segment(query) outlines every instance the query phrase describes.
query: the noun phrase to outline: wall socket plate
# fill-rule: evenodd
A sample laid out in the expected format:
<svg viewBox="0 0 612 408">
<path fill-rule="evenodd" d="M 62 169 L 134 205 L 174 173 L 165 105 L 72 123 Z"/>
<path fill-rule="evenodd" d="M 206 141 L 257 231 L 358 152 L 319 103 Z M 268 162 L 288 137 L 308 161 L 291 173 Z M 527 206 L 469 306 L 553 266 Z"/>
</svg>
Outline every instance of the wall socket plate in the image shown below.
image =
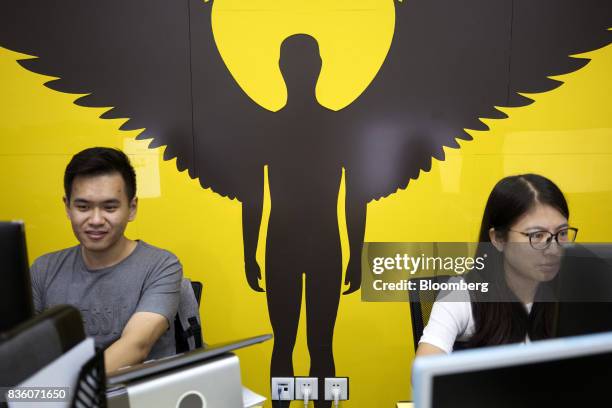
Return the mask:
<svg viewBox="0 0 612 408">
<path fill-rule="evenodd" d="M 272 377 L 271 382 L 271 400 L 279 400 L 290 401 L 294 399 L 294 377 Z"/>
<path fill-rule="evenodd" d="M 325 386 L 324 395 L 326 401 L 333 401 L 334 397 L 332 391 L 335 388 L 340 389 L 339 400 L 349 400 L 348 387 L 348 377 L 326 377 L 324 382 Z"/>
<path fill-rule="evenodd" d="M 318 378 L 314 377 L 295 377 L 295 400 L 304 400 L 304 389 L 309 388 L 310 392 L 308 399 L 310 401 L 314 400 L 318 400 Z"/>
</svg>

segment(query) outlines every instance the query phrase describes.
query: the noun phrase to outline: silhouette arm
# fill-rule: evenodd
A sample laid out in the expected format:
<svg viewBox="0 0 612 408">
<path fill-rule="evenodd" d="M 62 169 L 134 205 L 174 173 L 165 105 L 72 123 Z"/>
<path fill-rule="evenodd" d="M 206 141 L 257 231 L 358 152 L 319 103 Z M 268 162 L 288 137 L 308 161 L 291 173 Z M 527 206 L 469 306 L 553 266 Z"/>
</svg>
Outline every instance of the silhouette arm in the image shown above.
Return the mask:
<svg viewBox="0 0 612 408">
<path fill-rule="evenodd" d="M 365 233 L 367 206 L 367 200 L 359 194 L 352 181 L 347 172 L 346 181 L 346 202 L 345 206 L 347 229 L 350 251 L 350 257 L 345 276 L 344 284 L 350 287 L 342 294 L 349 294 L 359 289 L 361 284 L 361 254 Z"/>
<path fill-rule="evenodd" d="M 245 271 L 248 284 L 254 290 L 260 292 L 264 292 L 259 283 L 261 276 L 261 271 L 256 259 L 256 253 L 263 208 L 263 199 L 264 181 L 262 172 L 261 176 L 252 185 L 251 194 L 246 194 L 242 200 L 243 243 L 244 247 L 244 255 Z"/>
</svg>

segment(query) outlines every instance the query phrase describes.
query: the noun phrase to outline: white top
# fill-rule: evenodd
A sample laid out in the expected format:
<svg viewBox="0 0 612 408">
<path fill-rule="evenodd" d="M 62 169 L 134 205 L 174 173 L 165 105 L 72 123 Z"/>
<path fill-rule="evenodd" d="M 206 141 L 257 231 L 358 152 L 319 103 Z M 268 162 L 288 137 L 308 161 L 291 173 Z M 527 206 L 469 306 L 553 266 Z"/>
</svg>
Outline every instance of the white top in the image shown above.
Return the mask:
<svg viewBox="0 0 612 408">
<path fill-rule="evenodd" d="M 475 327 L 472 312 L 472 307 L 471 303 L 468 299 L 467 301 L 436 301 L 433 305 L 429 321 L 423 332 L 423 334 L 419 341 L 419 344 L 423 342 L 435 346 L 448 353 L 452 352 L 455 341 L 464 341 L 469 340 L 474 333 Z M 525 304 L 528 313 L 530 313 L 533 303 Z M 466 294 L 459 296 L 470 298 L 466 291 L 462 293 Z M 526 335 L 525 343 L 529 342 L 529 338 Z"/>
</svg>

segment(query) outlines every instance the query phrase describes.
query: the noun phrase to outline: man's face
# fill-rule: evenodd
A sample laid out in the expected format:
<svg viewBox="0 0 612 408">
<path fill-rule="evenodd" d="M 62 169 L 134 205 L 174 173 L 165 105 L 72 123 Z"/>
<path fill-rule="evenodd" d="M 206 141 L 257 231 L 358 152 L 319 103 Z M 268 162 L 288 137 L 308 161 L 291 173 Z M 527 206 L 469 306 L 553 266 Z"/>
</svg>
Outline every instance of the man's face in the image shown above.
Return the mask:
<svg viewBox="0 0 612 408">
<path fill-rule="evenodd" d="M 76 177 L 73 182 L 71 192 L 70 203 L 64 198 L 67 214 L 71 222 L 73 231 L 78 240 L 85 249 L 90 251 L 101 252 L 108 250 L 122 240 L 127 223 L 135 218 L 137 205 L 136 197 L 129 203 L 124 180 L 118 172 L 104 175 Z"/>
</svg>

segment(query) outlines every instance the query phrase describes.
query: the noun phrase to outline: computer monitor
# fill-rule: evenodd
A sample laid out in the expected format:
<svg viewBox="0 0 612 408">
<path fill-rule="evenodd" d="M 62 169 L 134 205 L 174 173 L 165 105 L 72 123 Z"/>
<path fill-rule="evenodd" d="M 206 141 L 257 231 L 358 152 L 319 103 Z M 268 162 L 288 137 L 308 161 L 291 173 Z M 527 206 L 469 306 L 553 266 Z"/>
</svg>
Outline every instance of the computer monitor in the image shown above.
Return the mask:
<svg viewBox="0 0 612 408">
<path fill-rule="evenodd" d="M 515 344 L 481 348 L 457 352 L 449 355 L 424 356 L 416 359 L 413 368 L 413 394 L 416 408 L 507 408 L 538 408 L 551 406 L 580 407 L 602 406 L 602 402 L 611 400 L 609 388 L 612 383 L 612 333 L 595 334 L 539 341 L 528 344 Z"/>
<path fill-rule="evenodd" d="M 0 222 L 0 332 L 6 331 L 34 316 L 34 312 L 25 236 L 25 228 L 23 222 Z"/>
<path fill-rule="evenodd" d="M 555 336 L 561 337 L 612 331 L 612 245 L 607 243 L 575 244 L 567 249 L 558 279 L 559 285 L 559 300 L 555 332 Z"/>
</svg>

